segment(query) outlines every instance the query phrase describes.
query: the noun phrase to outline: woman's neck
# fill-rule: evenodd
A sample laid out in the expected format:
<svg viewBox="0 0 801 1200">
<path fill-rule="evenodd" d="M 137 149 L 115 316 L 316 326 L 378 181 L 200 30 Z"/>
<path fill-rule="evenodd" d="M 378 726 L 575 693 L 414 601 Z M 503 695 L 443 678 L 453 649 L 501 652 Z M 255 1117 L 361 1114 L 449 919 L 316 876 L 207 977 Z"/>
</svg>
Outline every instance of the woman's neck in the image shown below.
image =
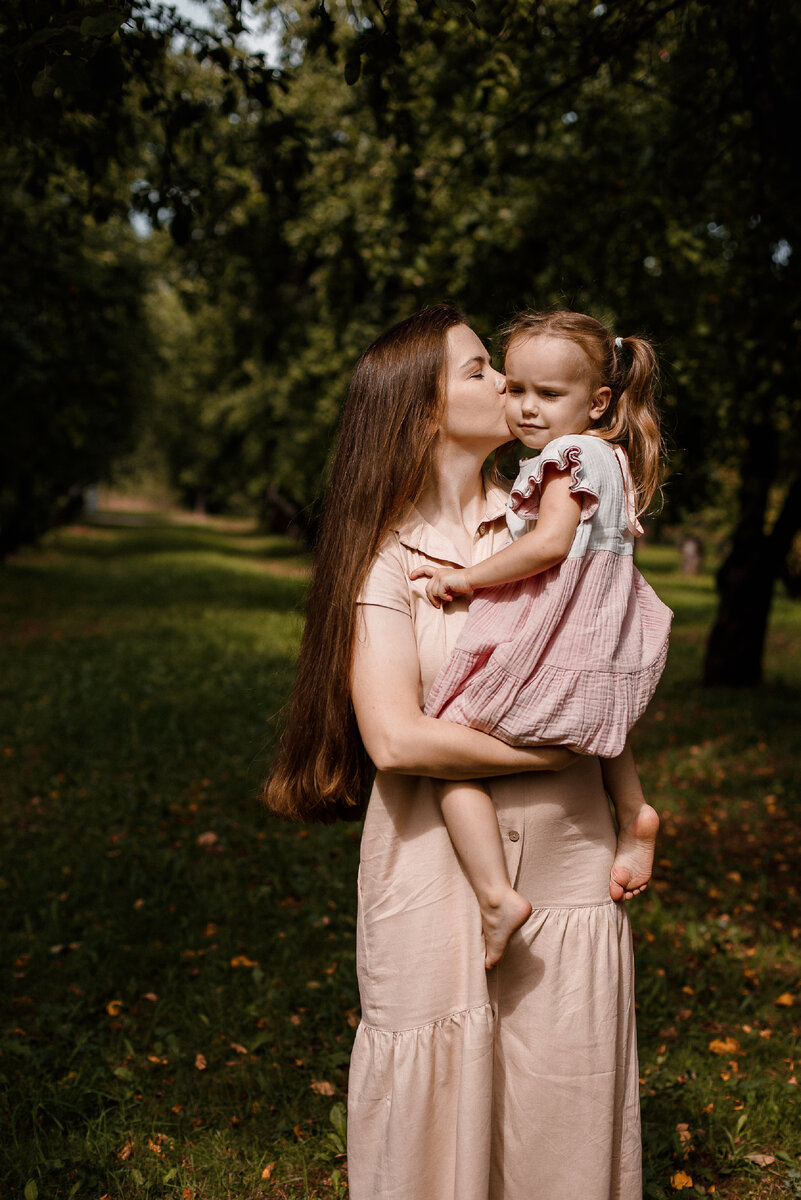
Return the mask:
<svg viewBox="0 0 801 1200">
<path fill-rule="evenodd" d="M 471 545 L 475 531 L 485 514 L 486 502 L 482 465 L 491 448 L 480 458 L 480 453 L 457 445 L 446 445 L 439 446 L 434 459 L 432 478 L 416 502 L 416 507 L 426 521 L 448 535 L 457 545 L 461 542 Z"/>
</svg>

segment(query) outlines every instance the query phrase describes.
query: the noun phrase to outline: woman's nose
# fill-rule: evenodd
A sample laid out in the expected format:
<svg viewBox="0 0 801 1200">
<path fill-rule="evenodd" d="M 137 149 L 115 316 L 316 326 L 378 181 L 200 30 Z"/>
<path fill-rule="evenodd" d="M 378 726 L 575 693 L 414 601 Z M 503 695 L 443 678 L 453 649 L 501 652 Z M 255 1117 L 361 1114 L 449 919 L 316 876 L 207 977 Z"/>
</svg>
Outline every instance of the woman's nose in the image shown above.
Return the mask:
<svg viewBox="0 0 801 1200">
<path fill-rule="evenodd" d="M 504 394 L 506 390 L 506 378 L 501 372 L 495 372 L 495 386 L 499 394 Z"/>
</svg>

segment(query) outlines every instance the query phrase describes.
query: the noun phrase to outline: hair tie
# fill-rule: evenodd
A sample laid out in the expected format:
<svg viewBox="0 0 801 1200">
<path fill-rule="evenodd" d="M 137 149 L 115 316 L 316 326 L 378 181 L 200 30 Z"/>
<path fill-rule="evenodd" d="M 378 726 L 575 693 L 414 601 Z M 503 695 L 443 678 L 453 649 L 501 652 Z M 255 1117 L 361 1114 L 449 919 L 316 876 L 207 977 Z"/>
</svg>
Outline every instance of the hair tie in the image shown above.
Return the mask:
<svg viewBox="0 0 801 1200">
<path fill-rule="evenodd" d="M 614 345 L 616 349 L 622 349 L 623 344 L 623 340 L 620 336 L 614 338 Z"/>
</svg>

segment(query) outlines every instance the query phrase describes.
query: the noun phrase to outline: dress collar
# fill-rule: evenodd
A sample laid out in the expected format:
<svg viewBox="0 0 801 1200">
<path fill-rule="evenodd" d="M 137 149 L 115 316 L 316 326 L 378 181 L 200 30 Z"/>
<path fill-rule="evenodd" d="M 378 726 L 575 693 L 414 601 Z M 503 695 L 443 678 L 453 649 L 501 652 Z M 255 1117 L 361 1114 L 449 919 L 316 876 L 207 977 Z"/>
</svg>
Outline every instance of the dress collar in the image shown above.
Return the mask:
<svg viewBox="0 0 801 1200">
<path fill-rule="evenodd" d="M 419 551 L 430 558 L 460 566 L 468 566 L 449 538 L 424 519 L 414 505 L 410 505 L 399 517 L 394 527 L 401 543 L 408 548 Z M 504 518 L 508 499 L 508 491 L 485 476 L 485 511 L 473 536 L 484 536 L 489 530 L 489 526 Z"/>
</svg>

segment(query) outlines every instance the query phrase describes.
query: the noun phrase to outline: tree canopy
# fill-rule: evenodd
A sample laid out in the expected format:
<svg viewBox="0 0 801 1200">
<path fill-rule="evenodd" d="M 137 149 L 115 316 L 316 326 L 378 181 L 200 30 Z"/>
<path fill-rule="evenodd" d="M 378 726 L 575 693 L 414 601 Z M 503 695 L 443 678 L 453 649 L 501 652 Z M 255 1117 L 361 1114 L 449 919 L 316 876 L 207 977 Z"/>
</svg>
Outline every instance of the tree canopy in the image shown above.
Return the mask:
<svg viewBox="0 0 801 1200">
<path fill-rule="evenodd" d="M 313 525 L 347 380 L 357 355 L 384 326 L 431 300 L 453 298 L 485 337 L 520 306 L 568 305 L 606 317 L 622 335 L 641 331 L 656 340 L 665 364 L 664 409 L 674 448 L 667 515 L 686 522 L 715 498 L 732 535 L 720 576 L 721 610 L 708 652 L 707 680 L 732 683 L 758 680 L 773 583 L 783 575 L 793 587 L 792 546 L 801 526 L 798 237 L 791 141 L 800 114 L 793 56 L 801 19 L 796 5 L 647 0 L 590 5 L 570 0 L 328 0 L 256 5 L 275 35 L 273 60 L 244 50 L 240 37 L 249 13 L 233 0 L 219 6 L 212 31 L 201 31 L 151 0 L 74 7 L 68 0 L 16 1 L 0 32 L 8 155 L 2 179 L 8 265 L 2 336 L 16 429 L 2 511 L 6 549 L 44 528 L 67 493 L 101 474 L 144 419 L 164 448 L 175 485 L 218 509 L 234 503 L 253 507 L 263 519 Z M 35 462 L 40 517 L 26 520 L 35 507 L 13 463 Z M 133 236 L 129 213 L 147 223 L 148 237 Z"/>
</svg>

